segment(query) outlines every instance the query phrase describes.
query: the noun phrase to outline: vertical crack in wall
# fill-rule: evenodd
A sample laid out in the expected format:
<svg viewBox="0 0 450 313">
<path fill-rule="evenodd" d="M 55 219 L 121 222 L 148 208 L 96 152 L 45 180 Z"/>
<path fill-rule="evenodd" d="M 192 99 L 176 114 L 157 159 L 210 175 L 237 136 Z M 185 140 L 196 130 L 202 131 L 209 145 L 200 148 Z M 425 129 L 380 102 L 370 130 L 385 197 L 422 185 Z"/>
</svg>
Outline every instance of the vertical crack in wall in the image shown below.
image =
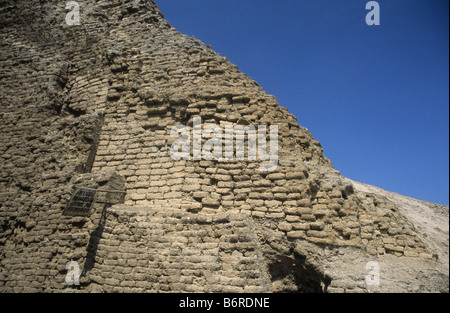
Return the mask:
<svg viewBox="0 0 450 313">
<path fill-rule="evenodd" d="M 92 169 L 95 159 L 99 145 L 101 132 L 104 121 L 104 115 L 101 113 L 91 113 L 84 116 L 82 116 L 80 122 L 82 127 L 79 135 L 83 138 L 79 138 L 84 146 L 88 145 L 87 146 L 84 152 L 86 156 L 82 156 L 82 162 L 75 167 L 75 172 L 80 173 L 90 173 Z"/>
<path fill-rule="evenodd" d="M 98 114 L 98 118 L 96 119 L 94 124 L 93 127 L 92 137 L 88 138 L 92 142 L 88 157 L 84 167 L 84 172 L 87 173 L 92 171 L 92 169 L 95 159 L 97 153 L 98 147 L 100 140 L 101 131 L 104 121 L 104 115 L 102 114 Z"/>
</svg>

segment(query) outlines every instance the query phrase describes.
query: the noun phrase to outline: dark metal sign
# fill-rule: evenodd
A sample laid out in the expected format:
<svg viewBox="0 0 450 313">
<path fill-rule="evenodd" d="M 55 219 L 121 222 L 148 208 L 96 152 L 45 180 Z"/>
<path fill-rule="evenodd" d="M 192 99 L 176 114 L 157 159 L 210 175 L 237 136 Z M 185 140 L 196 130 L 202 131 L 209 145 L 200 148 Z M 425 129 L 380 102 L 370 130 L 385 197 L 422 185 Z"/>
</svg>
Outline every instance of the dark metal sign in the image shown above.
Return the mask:
<svg viewBox="0 0 450 313">
<path fill-rule="evenodd" d="M 94 202 L 96 201 L 97 195 L 97 189 L 81 188 L 77 188 L 75 192 L 72 196 L 66 208 L 63 213 L 63 215 L 74 216 L 89 216 L 91 210 Z"/>
</svg>

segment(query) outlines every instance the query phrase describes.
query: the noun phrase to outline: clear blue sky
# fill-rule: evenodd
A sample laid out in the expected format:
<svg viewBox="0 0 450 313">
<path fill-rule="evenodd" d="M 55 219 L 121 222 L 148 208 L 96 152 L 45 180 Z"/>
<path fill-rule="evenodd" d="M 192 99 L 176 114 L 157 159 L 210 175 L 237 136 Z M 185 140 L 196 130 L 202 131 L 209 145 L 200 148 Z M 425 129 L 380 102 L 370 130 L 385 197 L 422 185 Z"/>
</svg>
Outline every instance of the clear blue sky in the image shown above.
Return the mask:
<svg viewBox="0 0 450 313">
<path fill-rule="evenodd" d="M 334 167 L 346 177 L 419 199 L 444 204 L 449 202 L 449 0 L 379 0 L 381 26 L 368 26 L 365 21 L 367 0 L 155 0 L 168 21 L 181 32 L 198 38 L 238 66 L 240 70 L 255 80 L 269 93 L 275 96 L 281 104 L 297 117 L 300 125 L 308 128 L 316 139 L 321 142 L 326 156 L 333 162 Z"/>
</svg>

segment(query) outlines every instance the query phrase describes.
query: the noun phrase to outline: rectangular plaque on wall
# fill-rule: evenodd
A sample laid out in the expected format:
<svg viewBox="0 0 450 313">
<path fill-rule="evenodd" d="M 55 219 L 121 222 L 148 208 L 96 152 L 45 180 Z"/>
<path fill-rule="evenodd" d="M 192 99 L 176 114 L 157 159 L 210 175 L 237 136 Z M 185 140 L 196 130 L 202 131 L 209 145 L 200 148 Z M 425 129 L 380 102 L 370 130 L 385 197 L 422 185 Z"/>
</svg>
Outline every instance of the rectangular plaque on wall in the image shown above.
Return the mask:
<svg viewBox="0 0 450 313">
<path fill-rule="evenodd" d="M 72 196 L 68 204 L 63 213 L 63 215 L 72 216 L 85 216 L 83 217 L 89 216 L 93 204 L 96 200 L 97 196 L 97 191 L 99 191 L 95 189 L 81 188 L 77 188 L 75 192 Z"/>
</svg>

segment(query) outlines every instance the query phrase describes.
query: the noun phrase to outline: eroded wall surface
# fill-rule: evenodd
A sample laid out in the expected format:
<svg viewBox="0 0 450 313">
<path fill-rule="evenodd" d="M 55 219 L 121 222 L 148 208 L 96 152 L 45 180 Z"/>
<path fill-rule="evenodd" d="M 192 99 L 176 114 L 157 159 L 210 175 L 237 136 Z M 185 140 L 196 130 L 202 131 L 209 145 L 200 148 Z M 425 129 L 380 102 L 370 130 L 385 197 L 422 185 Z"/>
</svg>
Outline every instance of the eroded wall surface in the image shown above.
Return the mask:
<svg viewBox="0 0 450 313">
<path fill-rule="evenodd" d="M 362 270 L 345 280 L 336 268 L 342 251 L 349 249 L 365 260 L 416 260 L 424 269 L 435 270 L 438 256 L 421 241 L 413 224 L 402 215 L 394 203 L 379 195 L 356 192 L 351 184 L 343 179 L 324 155 L 321 146 L 276 99 L 226 59 L 198 40 L 180 33 L 167 22 L 153 1 L 81 1 L 80 25 L 70 26 L 63 21 L 67 12 L 64 1 L 2 1 L 0 7 L 0 102 L 0 271 L 0 291 L 7 292 L 95 291 L 102 292 L 227 292 L 368 291 Z M 266 172 L 260 170 L 261 161 L 243 160 L 174 160 L 169 151 L 176 138 L 171 137 L 172 126 L 185 125 L 193 132 L 193 119 L 201 117 L 202 125 L 235 126 L 278 126 L 279 151 L 277 169 Z M 70 217 L 62 214 L 76 186 L 124 191 L 123 204 L 96 202 L 89 217 Z M 69 286 L 65 280 L 69 261 L 78 262 L 82 273 L 80 286 Z M 445 288 L 445 283 L 416 282 L 431 290 Z"/>
</svg>

